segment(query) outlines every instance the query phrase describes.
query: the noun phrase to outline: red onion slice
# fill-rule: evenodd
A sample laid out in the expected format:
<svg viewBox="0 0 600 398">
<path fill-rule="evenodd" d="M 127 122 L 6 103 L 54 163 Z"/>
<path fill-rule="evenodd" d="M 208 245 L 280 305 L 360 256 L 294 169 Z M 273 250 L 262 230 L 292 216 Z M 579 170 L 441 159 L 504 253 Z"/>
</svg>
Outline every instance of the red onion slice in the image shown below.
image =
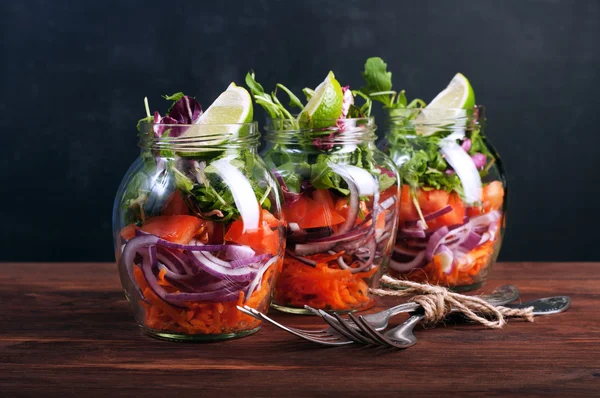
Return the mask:
<svg viewBox="0 0 600 398">
<path fill-rule="evenodd" d="M 437 248 L 442 240 L 449 232 L 449 228 L 445 226 L 440 228 L 432 234 L 426 247 L 426 257 L 428 261 L 431 261 Z"/>
<path fill-rule="evenodd" d="M 138 286 L 133 273 L 134 262 L 136 254 L 144 255 L 144 254 L 142 249 L 146 249 L 151 246 L 154 246 L 159 239 L 156 235 L 149 235 L 137 236 L 129 240 L 125 246 L 120 260 L 126 269 L 130 279 L 139 295 L 143 298 L 143 294 Z"/>
<path fill-rule="evenodd" d="M 444 215 L 454 210 L 452 208 L 449 204 L 447 206 L 426 215 L 424 215 L 424 220 L 427 221 L 431 221 Z M 420 220 L 415 220 L 407 221 L 407 226 L 413 226 L 417 225 L 418 222 L 423 220 L 418 219 Z"/>
<path fill-rule="evenodd" d="M 414 259 L 406 263 L 398 262 L 390 258 L 389 267 L 392 269 L 399 272 L 407 272 L 420 267 L 424 266 L 426 263 L 425 255 L 425 251 L 420 251 Z"/>
<path fill-rule="evenodd" d="M 191 269 L 187 265 L 185 260 L 181 254 L 181 256 L 172 252 L 169 248 L 159 247 L 157 250 L 157 255 L 158 261 L 165 265 L 169 270 L 177 274 L 182 275 L 191 273 Z"/>
<path fill-rule="evenodd" d="M 487 213 L 476 217 L 470 218 L 469 222 L 473 227 L 488 226 L 493 223 L 497 222 L 501 217 L 501 211 L 494 210 Z"/>
<path fill-rule="evenodd" d="M 250 258 L 255 256 L 255 252 L 250 246 L 229 244 L 230 245 L 226 245 L 226 255 L 228 259 L 233 260 L 242 260 Z"/>
<path fill-rule="evenodd" d="M 173 272 L 159 262 L 158 265 L 158 270 L 160 271 L 164 269 L 165 273 L 164 278 L 170 283 L 180 288 L 180 290 L 186 291 L 195 292 L 201 289 L 205 286 L 219 281 L 219 279 L 207 273 L 203 272 L 193 275 L 180 275 Z"/>
<path fill-rule="evenodd" d="M 372 239 L 368 245 L 369 255 L 368 259 L 365 260 L 360 262 L 358 267 L 349 269 L 353 275 L 354 274 L 364 271 L 370 268 L 375 258 L 376 250 L 376 244 L 375 239 Z"/>
<path fill-rule="evenodd" d="M 341 170 L 343 174 L 339 174 L 346 182 L 350 191 L 349 208 L 348 216 L 337 232 L 329 237 L 332 238 L 344 234 L 352 229 L 356 222 L 359 210 L 359 192 L 354 180 L 348 173 L 344 172 L 344 168 L 339 165 L 331 164 L 329 165 L 335 170 Z M 336 242 L 321 242 L 306 244 L 298 244 L 294 249 L 294 254 L 301 256 L 309 255 L 328 251 L 336 245 Z"/>
<path fill-rule="evenodd" d="M 369 229 L 365 228 L 356 228 L 346 233 L 334 235 L 329 236 L 310 240 L 308 244 L 312 243 L 329 242 L 333 242 L 337 243 L 346 240 L 353 239 L 361 237 L 369 232 Z"/>
<path fill-rule="evenodd" d="M 421 251 L 408 248 L 400 244 L 395 244 L 393 250 L 396 254 L 397 253 L 407 256 L 416 257 Z"/>
<path fill-rule="evenodd" d="M 419 228 L 401 228 L 399 232 L 399 237 L 420 238 L 424 238 L 427 236 L 426 235 L 425 231 Z"/>
<path fill-rule="evenodd" d="M 187 253 L 192 262 L 197 268 L 221 279 L 228 280 L 235 282 L 243 282 L 251 280 L 255 274 L 257 272 L 250 267 L 236 268 L 230 268 L 222 266 L 205 258 L 201 258 L 193 253 L 188 251 Z"/>
<path fill-rule="evenodd" d="M 460 248 L 466 250 L 467 252 L 470 251 L 479 245 L 479 243 L 481 240 L 482 236 L 476 233 L 471 231 L 467 236 L 467 238 L 460 244 Z"/>
<path fill-rule="evenodd" d="M 157 268 L 158 265 L 157 260 L 156 246 L 150 246 L 146 252 L 147 253 L 139 253 L 142 257 L 142 261 L 141 268 L 143 276 L 150 290 L 160 299 L 172 305 L 175 304 L 166 298 L 168 294 L 164 288 L 159 285 L 157 278 L 153 273 L 153 269 Z"/>
<path fill-rule="evenodd" d="M 286 255 L 294 259 L 312 267 L 315 267 L 317 263 L 314 261 L 307 258 L 295 255 L 291 250 L 286 250 Z M 337 254 L 334 251 L 333 254 Z"/>
<path fill-rule="evenodd" d="M 249 286 L 246 295 L 246 301 L 248 300 L 257 288 L 261 285 L 264 274 L 278 259 L 278 256 L 274 256 L 259 270 Z"/>
<path fill-rule="evenodd" d="M 272 257 L 271 255 L 267 254 L 261 254 L 263 255 L 258 255 L 253 257 L 239 260 L 235 260 L 231 262 L 231 267 L 233 268 L 237 268 L 251 266 L 259 264 L 263 261 Z"/>
</svg>

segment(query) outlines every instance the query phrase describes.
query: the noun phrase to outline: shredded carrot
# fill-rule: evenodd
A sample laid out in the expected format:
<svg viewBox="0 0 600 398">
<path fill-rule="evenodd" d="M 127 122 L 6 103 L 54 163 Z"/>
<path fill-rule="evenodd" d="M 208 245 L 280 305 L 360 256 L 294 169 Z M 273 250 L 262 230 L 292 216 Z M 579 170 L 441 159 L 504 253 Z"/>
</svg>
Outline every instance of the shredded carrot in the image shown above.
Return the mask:
<svg viewBox="0 0 600 398">
<path fill-rule="evenodd" d="M 282 261 L 280 260 L 269 268 L 263 276 L 260 286 L 245 300 L 245 293 L 241 290 L 237 300 L 226 302 L 187 302 L 183 304 L 182 308 L 169 304 L 156 295 L 148 286 L 139 265 L 134 267 L 134 277 L 144 296 L 145 301 L 140 300 L 140 304 L 145 310 L 144 323 L 146 327 L 158 330 L 191 334 L 219 334 L 236 332 L 255 328 L 260 322 L 253 318 L 243 314 L 235 306 L 247 305 L 265 312 L 270 302 L 271 287 L 274 283 L 275 276 L 279 273 Z M 169 292 L 178 292 L 177 288 L 169 283 L 164 277 L 166 270 L 161 270 L 158 275 L 159 284 Z"/>
<path fill-rule="evenodd" d="M 393 277 L 403 279 L 407 279 L 417 282 L 425 282 L 449 287 L 464 286 L 475 284 L 485 279 L 487 275 L 488 269 L 492 262 L 494 256 L 499 248 L 500 238 L 498 237 L 493 241 L 489 241 L 477 247 L 465 255 L 456 259 L 457 263 L 450 274 L 446 274 L 442 269 L 439 257 L 435 256 L 432 261 L 425 266 L 421 268 L 413 270 L 407 273 L 400 273 L 391 269 L 387 272 Z"/>
<path fill-rule="evenodd" d="M 302 307 L 308 305 L 314 308 L 332 310 L 350 310 L 365 309 L 374 305 L 374 300 L 368 296 L 368 284 L 364 281 L 377 273 L 377 268 L 364 272 L 353 274 L 349 269 L 343 270 L 339 268 L 336 261 L 344 252 L 340 252 L 330 256 L 321 254 L 307 257 L 318 262 L 314 268 L 287 256 L 283 262 L 283 269 L 276 287 L 274 295 L 275 302 L 281 305 L 296 307 Z"/>
</svg>

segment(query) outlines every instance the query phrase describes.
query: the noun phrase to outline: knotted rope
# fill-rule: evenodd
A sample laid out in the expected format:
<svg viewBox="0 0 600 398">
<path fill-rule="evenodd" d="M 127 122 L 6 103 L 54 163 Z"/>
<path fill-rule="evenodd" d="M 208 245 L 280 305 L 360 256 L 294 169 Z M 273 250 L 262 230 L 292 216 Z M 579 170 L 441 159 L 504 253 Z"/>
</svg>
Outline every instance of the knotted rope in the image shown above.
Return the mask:
<svg viewBox="0 0 600 398">
<path fill-rule="evenodd" d="M 505 317 L 518 317 L 533 323 L 533 307 L 521 309 L 513 309 L 501 306 L 495 306 L 476 296 L 468 296 L 453 292 L 443 287 L 397 279 L 384 275 L 381 280 L 382 283 L 403 289 L 402 290 L 370 289 L 371 293 L 381 296 L 410 297 L 408 301 L 414 302 L 422 306 L 425 317 L 424 321 L 431 325 L 441 322 L 454 308 L 471 320 L 493 329 L 501 328 L 506 324 Z"/>
</svg>

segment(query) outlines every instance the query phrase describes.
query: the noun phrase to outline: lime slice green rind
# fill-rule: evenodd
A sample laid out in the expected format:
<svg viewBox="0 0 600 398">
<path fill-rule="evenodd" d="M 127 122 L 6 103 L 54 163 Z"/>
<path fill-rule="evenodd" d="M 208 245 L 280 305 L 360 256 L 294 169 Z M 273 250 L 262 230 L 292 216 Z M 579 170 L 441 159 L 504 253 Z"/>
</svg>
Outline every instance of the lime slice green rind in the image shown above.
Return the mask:
<svg viewBox="0 0 600 398">
<path fill-rule="evenodd" d="M 180 137 L 185 139 L 194 138 L 205 138 L 196 145 L 201 146 L 216 146 L 225 144 L 229 136 L 243 134 L 249 130 L 246 126 L 236 126 L 239 124 L 250 123 L 253 119 L 253 107 L 251 97 L 247 90 L 232 83 L 231 83 L 227 90 L 220 94 L 217 98 L 204 112 L 198 121 L 197 126 L 192 126 Z M 182 152 L 189 156 L 200 153 L 197 149 L 192 149 L 195 144 L 191 144 L 189 149 Z M 210 139 L 210 137 L 215 137 L 215 139 Z"/>
<path fill-rule="evenodd" d="M 447 108 L 462 109 L 467 109 L 475 107 L 475 95 L 472 87 L 468 79 L 462 73 L 457 73 L 450 82 L 448 86 L 442 91 L 428 104 L 426 108 L 435 109 Z"/>
<path fill-rule="evenodd" d="M 312 125 L 313 128 L 329 127 L 333 122 L 339 118 L 342 112 L 343 99 L 343 95 L 340 83 L 335 78 L 334 74 L 331 70 L 325 79 L 314 91 L 314 93 L 304 108 L 299 115 L 299 121 L 304 124 Z"/>
</svg>

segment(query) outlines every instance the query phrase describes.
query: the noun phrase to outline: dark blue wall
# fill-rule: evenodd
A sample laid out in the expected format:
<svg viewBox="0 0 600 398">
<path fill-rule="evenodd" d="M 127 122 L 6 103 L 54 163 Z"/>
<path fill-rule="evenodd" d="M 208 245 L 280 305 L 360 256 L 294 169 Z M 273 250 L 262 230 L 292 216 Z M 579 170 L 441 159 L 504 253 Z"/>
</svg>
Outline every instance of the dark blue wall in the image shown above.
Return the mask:
<svg viewBox="0 0 600 398">
<path fill-rule="evenodd" d="M 14 1 L 1 1 L 0 120 L 3 152 L 0 158 L 2 187 L 0 260 L 112 260 L 111 215 L 113 197 L 123 174 L 137 155 L 135 122 L 144 114 L 142 98 L 148 95 L 154 108 L 165 107 L 159 95 L 183 90 L 207 106 L 232 80 L 242 84 L 246 71 L 252 67 L 267 88 L 279 81 L 296 90 L 318 84 L 332 68 L 341 82 L 360 87 L 363 61 L 374 54 L 385 58 L 394 74 L 395 87 L 407 89 L 409 95 L 430 100 L 458 70 L 468 76 L 476 90 L 478 102 L 487 105 L 489 122 L 488 135 L 502 155 L 508 174 L 510 197 L 508 228 L 501 260 L 600 260 L 598 201 L 600 178 L 598 151 L 600 128 L 600 2 L 596 1 L 308 1 L 252 1 L 246 0 L 202 2 L 144 1 Z"/>
</svg>

